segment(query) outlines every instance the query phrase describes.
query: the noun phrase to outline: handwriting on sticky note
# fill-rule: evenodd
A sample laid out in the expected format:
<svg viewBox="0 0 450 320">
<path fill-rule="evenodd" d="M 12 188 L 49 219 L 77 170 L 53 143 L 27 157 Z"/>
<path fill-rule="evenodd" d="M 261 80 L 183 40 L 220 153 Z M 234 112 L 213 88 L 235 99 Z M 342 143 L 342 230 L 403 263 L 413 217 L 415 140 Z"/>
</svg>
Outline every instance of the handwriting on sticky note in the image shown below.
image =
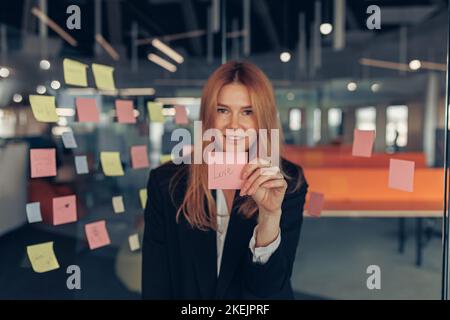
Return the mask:
<svg viewBox="0 0 450 320">
<path fill-rule="evenodd" d="M 137 233 L 136 234 L 130 235 L 128 239 L 129 241 L 130 250 L 133 251 L 135 251 L 141 248 L 140 247 L 139 237 Z"/>
<path fill-rule="evenodd" d="M 57 197 L 53 198 L 53 225 L 59 225 L 69 223 L 77 221 L 76 199 L 76 195 L 72 195 L 68 196 Z"/>
<path fill-rule="evenodd" d="M 411 161 L 396 159 L 390 159 L 389 176 L 389 185 L 388 183 L 389 188 L 410 192 L 413 192 L 414 186 L 414 178 L 415 162 Z"/>
<path fill-rule="evenodd" d="M 158 102 L 147 102 L 147 107 L 151 122 L 162 123 L 164 122 L 164 117 L 162 113 L 162 107 L 163 107 L 162 103 Z"/>
<path fill-rule="evenodd" d="M 56 152 L 54 148 L 47 148 L 45 149 L 30 149 L 30 158 L 31 176 L 32 178 L 45 177 L 56 176 Z"/>
<path fill-rule="evenodd" d="M 40 207 L 40 203 L 38 202 L 35 202 L 31 203 L 27 203 L 26 206 L 27 218 L 29 223 L 33 223 L 40 222 L 42 221 L 42 217 Z"/>
<path fill-rule="evenodd" d="M 101 152 L 100 155 L 101 164 L 104 172 L 105 176 L 123 176 L 124 174 L 119 152 Z"/>
<path fill-rule="evenodd" d="M 51 96 L 35 95 L 29 95 L 29 99 L 33 114 L 37 121 L 42 122 L 58 122 L 58 116 L 56 112 L 55 97 Z"/>
<path fill-rule="evenodd" d="M 371 157 L 372 153 L 373 145 L 375 137 L 375 130 L 364 130 L 354 129 L 354 136 L 352 150 L 352 155 L 362 157 Z"/>
<path fill-rule="evenodd" d="M 185 106 L 177 105 L 179 106 L 175 106 L 175 120 L 176 124 L 185 125 L 183 124 L 188 124 L 189 122 L 187 115 L 186 107 Z"/>
<path fill-rule="evenodd" d="M 38 273 L 41 273 L 57 269 L 59 268 L 59 264 L 55 255 L 53 246 L 53 242 L 46 242 L 44 243 L 27 246 L 27 254 L 32 266 L 33 270 Z"/>
<path fill-rule="evenodd" d="M 321 214 L 323 208 L 324 202 L 324 194 L 322 193 L 314 192 L 310 192 L 309 197 L 308 210 L 308 214 L 315 217 L 319 217 Z"/>
<path fill-rule="evenodd" d="M 112 198 L 112 202 L 114 211 L 116 214 L 123 213 L 125 210 L 123 201 L 123 197 L 121 196 L 116 196 Z"/>
<path fill-rule="evenodd" d="M 99 112 L 97 108 L 96 98 L 76 98 L 76 101 L 75 101 L 78 119 L 79 122 L 99 122 Z"/>
<path fill-rule="evenodd" d="M 117 118 L 119 123 L 136 123 L 136 119 L 134 114 L 134 110 L 133 103 L 131 100 L 116 100 L 115 102 L 116 112 Z"/>
<path fill-rule="evenodd" d="M 87 160 L 87 156 L 83 155 L 84 156 L 75 156 L 75 163 L 76 173 L 79 174 L 88 174 L 89 172 Z"/>
<path fill-rule="evenodd" d="M 147 195 L 147 189 L 144 188 L 139 190 L 139 194 L 141 206 L 144 210 L 145 207 L 147 202 L 148 193 Z"/>
<path fill-rule="evenodd" d="M 108 232 L 106 226 L 106 221 L 104 220 L 86 224 L 85 227 L 85 231 L 89 246 L 90 249 L 93 250 L 110 244 L 111 243 Z"/>
<path fill-rule="evenodd" d="M 109 66 L 98 64 L 92 64 L 92 69 L 96 85 L 98 89 L 105 90 L 115 90 L 115 84 L 113 76 L 114 68 Z"/>
<path fill-rule="evenodd" d="M 64 79 L 66 84 L 84 87 L 87 87 L 88 83 L 87 82 L 87 65 L 74 60 L 69 59 L 65 58 L 63 61 Z"/>
<path fill-rule="evenodd" d="M 131 157 L 132 167 L 133 169 L 148 168 L 149 166 L 149 161 L 148 157 L 147 146 L 145 145 L 142 145 L 138 146 L 132 146 L 131 149 Z"/>
<path fill-rule="evenodd" d="M 64 147 L 68 149 L 77 148 L 77 144 L 73 133 L 72 131 L 67 131 L 62 133 L 62 138 L 64 146 Z"/>
<path fill-rule="evenodd" d="M 241 172 L 246 163 L 247 155 L 245 152 L 236 154 L 223 152 L 208 153 L 208 189 L 221 189 L 225 190 L 229 189 L 234 190 L 240 189 L 243 182 L 241 178 Z M 235 155 L 239 155 L 236 158 Z"/>
</svg>

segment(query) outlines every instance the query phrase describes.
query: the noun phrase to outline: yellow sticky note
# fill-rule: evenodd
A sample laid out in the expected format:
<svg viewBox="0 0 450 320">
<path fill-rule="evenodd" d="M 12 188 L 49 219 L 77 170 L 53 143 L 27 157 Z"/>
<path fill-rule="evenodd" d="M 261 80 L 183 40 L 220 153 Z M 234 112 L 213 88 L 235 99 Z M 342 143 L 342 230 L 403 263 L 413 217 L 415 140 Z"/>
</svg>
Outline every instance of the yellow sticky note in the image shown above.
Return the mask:
<svg viewBox="0 0 450 320">
<path fill-rule="evenodd" d="M 164 121 L 164 117 L 162 113 L 162 103 L 158 102 L 147 102 L 147 104 L 148 112 L 150 117 L 150 121 L 155 122 L 163 123 Z"/>
<path fill-rule="evenodd" d="M 126 210 L 124 208 L 123 197 L 121 196 L 116 196 L 112 198 L 112 201 L 115 214 L 122 213 Z"/>
<path fill-rule="evenodd" d="M 93 65 L 92 63 L 92 69 L 96 85 L 98 89 L 105 90 L 115 90 L 115 85 L 113 75 L 114 68 L 109 66 L 94 63 Z"/>
<path fill-rule="evenodd" d="M 172 160 L 171 155 L 172 154 L 162 154 L 164 155 L 160 155 L 160 163 L 162 164 L 166 162 L 168 162 Z"/>
<path fill-rule="evenodd" d="M 144 188 L 139 190 L 139 195 L 142 209 L 143 207 L 144 209 L 147 201 L 147 190 Z"/>
<path fill-rule="evenodd" d="M 55 97 L 51 96 L 35 95 L 29 95 L 29 99 L 33 113 L 37 121 L 44 122 L 58 122 L 58 116 L 56 112 Z"/>
<path fill-rule="evenodd" d="M 101 164 L 104 172 L 105 176 L 123 176 L 124 174 L 119 152 L 101 152 L 100 155 Z"/>
<path fill-rule="evenodd" d="M 33 269 L 36 273 L 41 273 L 57 269 L 59 268 L 59 264 L 55 255 L 53 247 L 53 242 L 46 242 L 44 243 L 27 246 L 27 253 Z"/>
<path fill-rule="evenodd" d="M 65 58 L 63 61 L 64 77 L 65 83 L 70 85 L 74 85 L 78 86 L 87 87 L 88 83 L 87 82 L 87 65 L 74 60 L 69 59 Z"/>
</svg>

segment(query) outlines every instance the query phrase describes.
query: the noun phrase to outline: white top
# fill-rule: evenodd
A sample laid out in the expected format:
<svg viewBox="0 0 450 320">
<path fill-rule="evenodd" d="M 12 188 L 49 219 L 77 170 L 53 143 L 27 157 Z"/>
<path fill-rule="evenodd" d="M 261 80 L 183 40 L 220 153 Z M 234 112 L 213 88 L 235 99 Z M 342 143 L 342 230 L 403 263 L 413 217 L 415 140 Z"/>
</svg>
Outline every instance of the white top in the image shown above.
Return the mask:
<svg viewBox="0 0 450 320">
<path fill-rule="evenodd" d="M 216 190 L 217 223 L 218 227 L 216 240 L 217 248 L 217 276 L 219 276 L 222 257 L 224 244 L 230 216 L 227 206 L 226 201 L 224 194 L 222 190 Z M 252 237 L 249 243 L 249 248 L 253 255 L 253 262 L 256 263 L 263 264 L 267 262 L 272 254 L 278 248 L 281 241 L 281 230 L 276 238 L 273 242 L 268 245 L 264 247 L 259 247 L 255 248 L 256 238 L 256 226 Z"/>
</svg>

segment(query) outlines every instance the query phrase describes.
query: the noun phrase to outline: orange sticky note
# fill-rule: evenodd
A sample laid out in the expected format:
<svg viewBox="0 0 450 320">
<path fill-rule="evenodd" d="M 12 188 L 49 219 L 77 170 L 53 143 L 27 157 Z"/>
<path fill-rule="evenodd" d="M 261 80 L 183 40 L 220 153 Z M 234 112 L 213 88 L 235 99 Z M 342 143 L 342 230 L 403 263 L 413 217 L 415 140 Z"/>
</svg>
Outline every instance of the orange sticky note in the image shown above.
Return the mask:
<svg viewBox="0 0 450 320">
<path fill-rule="evenodd" d="M 111 243 L 106 227 L 106 223 L 105 219 L 100 221 L 91 223 L 85 225 L 85 231 L 89 246 L 90 249 L 93 250 L 110 244 Z"/>
<path fill-rule="evenodd" d="M 410 192 L 413 192 L 414 178 L 414 173 L 415 165 L 414 161 L 401 160 L 397 159 L 390 159 L 389 176 L 389 188 Z"/>
<path fill-rule="evenodd" d="M 178 124 L 188 124 L 189 122 L 187 115 L 186 107 L 181 105 L 177 105 L 179 106 L 175 106 L 175 123 Z"/>
<path fill-rule="evenodd" d="M 117 100 L 115 101 L 116 113 L 119 123 L 136 123 L 136 119 L 134 115 L 134 112 L 133 101 L 129 100 Z"/>
<path fill-rule="evenodd" d="M 318 217 L 320 216 L 323 208 L 324 200 L 324 194 L 315 192 L 310 192 L 309 199 L 308 212 L 311 216 Z"/>
<path fill-rule="evenodd" d="M 355 129 L 354 132 L 354 137 L 353 141 L 352 154 L 353 156 L 366 157 L 371 157 L 372 153 L 373 145 L 375 137 L 375 131 L 373 130 L 363 130 Z"/>
<path fill-rule="evenodd" d="M 56 153 L 54 148 L 49 148 L 47 149 L 30 149 L 31 175 L 32 178 L 56 176 Z"/>
<path fill-rule="evenodd" d="M 131 157 L 132 167 L 133 169 L 148 168 L 149 166 L 149 162 L 147 150 L 147 146 L 145 145 L 142 145 L 138 146 L 132 146 L 131 149 Z"/>
<path fill-rule="evenodd" d="M 78 118 L 79 123 L 80 122 L 99 122 L 99 112 L 97 108 L 96 101 L 96 99 L 92 98 L 76 98 L 76 106 Z"/>
<path fill-rule="evenodd" d="M 76 200 L 76 195 L 71 195 L 67 196 L 57 197 L 53 198 L 53 225 L 59 225 L 73 222 L 77 221 Z"/>
<path fill-rule="evenodd" d="M 212 189 L 235 190 L 240 189 L 243 182 L 241 178 L 241 172 L 247 161 L 247 153 L 245 152 L 232 153 L 220 152 L 208 153 L 208 189 Z"/>
</svg>

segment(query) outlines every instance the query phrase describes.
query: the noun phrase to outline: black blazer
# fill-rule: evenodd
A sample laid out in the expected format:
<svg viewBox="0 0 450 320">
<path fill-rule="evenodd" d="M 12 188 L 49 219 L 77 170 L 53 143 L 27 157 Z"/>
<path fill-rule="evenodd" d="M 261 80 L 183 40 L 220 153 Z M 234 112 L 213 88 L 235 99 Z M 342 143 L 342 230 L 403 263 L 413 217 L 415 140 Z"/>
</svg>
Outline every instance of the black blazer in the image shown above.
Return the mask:
<svg viewBox="0 0 450 320">
<path fill-rule="evenodd" d="M 143 241 L 142 292 L 143 299 L 292 299 L 293 295 L 290 280 L 303 218 L 303 209 L 307 188 L 301 168 L 286 160 L 282 160 L 281 164 L 284 170 L 296 180 L 302 179 L 301 188 L 291 193 L 295 181 L 288 182 L 288 188 L 282 204 L 281 229 L 281 244 L 265 264 L 252 263 L 252 254 L 248 246 L 257 222 L 257 217 L 247 219 L 237 212 L 239 203 L 243 198 L 236 192 L 225 240 L 219 277 L 217 277 L 217 261 L 216 234 L 214 230 L 203 231 L 192 228 L 181 214 L 178 224 L 175 219 L 177 210 L 184 196 L 187 179 L 187 164 L 176 165 L 169 162 L 151 171 L 147 187 L 148 199 L 145 210 L 145 228 Z M 169 187 L 170 180 L 177 170 L 183 170 L 184 173 L 174 193 L 175 204 L 171 198 Z M 217 193 L 213 190 L 214 199 Z"/>
</svg>

